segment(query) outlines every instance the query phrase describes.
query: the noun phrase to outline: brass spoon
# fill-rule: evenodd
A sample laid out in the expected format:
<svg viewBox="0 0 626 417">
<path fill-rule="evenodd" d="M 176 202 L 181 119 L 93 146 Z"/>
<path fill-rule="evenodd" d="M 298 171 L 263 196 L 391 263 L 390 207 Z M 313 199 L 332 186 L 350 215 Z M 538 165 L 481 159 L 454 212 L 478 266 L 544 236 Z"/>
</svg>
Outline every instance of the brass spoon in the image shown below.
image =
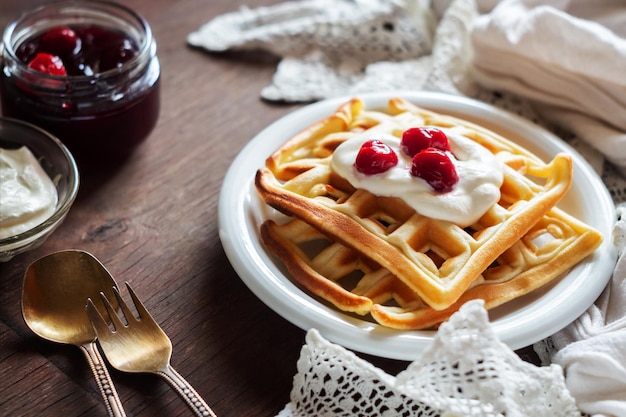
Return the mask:
<svg viewBox="0 0 626 417">
<path fill-rule="evenodd" d="M 112 288 L 117 286 L 113 278 L 98 260 L 87 252 L 76 250 L 67 250 L 48 255 L 32 263 L 25 272 L 22 295 L 22 312 L 25 322 L 34 333 L 43 338 L 53 342 L 76 345 L 81 348 L 87 359 L 105 403 L 109 416 L 114 417 L 122 417 L 126 415 L 106 367 L 95 343 L 96 336 L 85 309 L 88 299 L 99 300 L 102 291 L 114 300 Z"/>
</svg>

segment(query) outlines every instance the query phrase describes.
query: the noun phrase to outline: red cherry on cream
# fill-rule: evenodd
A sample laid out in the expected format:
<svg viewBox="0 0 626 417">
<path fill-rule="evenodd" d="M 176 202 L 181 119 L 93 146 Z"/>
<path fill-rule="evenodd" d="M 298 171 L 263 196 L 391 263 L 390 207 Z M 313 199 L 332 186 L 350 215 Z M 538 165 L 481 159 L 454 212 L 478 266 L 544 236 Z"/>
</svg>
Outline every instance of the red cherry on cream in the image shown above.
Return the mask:
<svg viewBox="0 0 626 417">
<path fill-rule="evenodd" d="M 444 193 L 451 191 L 456 183 L 458 182 L 459 178 L 454 165 L 447 153 L 437 148 L 426 148 L 413 157 L 411 169 L 411 175 L 418 177 L 426 181 L 435 191 Z"/>
<path fill-rule="evenodd" d="M 360 172 L 364 174 L 371 175 L 378 174 L 386 171 L 398 164 L 398 158 L 395 152 L 387 145 L 381 141 L 375 139 L 366 141 L 361 147 L 357 155 L 354 167 Z"/>
<path fill-rule="evenodd" d="M 408 155 L 412 157 L 421 151 L 428 148 L 436 148 L 444 151 L 448 151 L 450 150 L 448 138 L 443 131 L 438 128 L 430 126 L 418 127 L 410 128 L 403 132 L 401 139 L 401 150 Z"/>
</svg>

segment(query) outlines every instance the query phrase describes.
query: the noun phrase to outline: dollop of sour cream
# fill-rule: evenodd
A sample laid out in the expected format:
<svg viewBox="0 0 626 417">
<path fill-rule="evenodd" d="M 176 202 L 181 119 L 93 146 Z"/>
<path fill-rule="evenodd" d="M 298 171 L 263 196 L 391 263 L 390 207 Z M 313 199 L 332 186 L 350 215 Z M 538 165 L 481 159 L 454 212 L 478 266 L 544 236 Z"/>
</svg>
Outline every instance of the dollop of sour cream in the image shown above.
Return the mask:
<svg viewBox="0 0 626 417">
<path fill-rule="evenodd" d="M 56 188 L 35 157 L 27 147 L 22 148 L 9 150 L 0 148 L 0 239 L 2 239 L 22 233 L 43 222 L 54 213 L 58 199 Z"/>
<path fill-rule="evenodd" d="M 452 160 L 456 169 L 459 179 L 451 191 L 444 193 L 437 192 L 424 180 L 410 174 L 412 158 L 401 151 L 400 147 L 402 131 L 419 124 L 410 125 L 410 119 L 401 121 L 393 120 L 385 121 L 363 133 L 354 136 L 337 147 L 331 161 L 331 166 L 334 171 L 347 180 L 356 188 L 364 189 L 376 195 L 400 198 L 419 213 L 430 218 L 448 221 L 463 227 L 473 224 L 500 199 L 500 187 L 503 181 L 503 168 L 500 161 L 488 150 L 476 142 L 463 135 L 464 126 L 440 129 L 448 136 Z M 363 143 L 372 139 L 378 139 L 390 147 L 398 155 L 398 164 L 384 173 L 367 175 L 358 171 L 353 164 Z"/>
</svg>

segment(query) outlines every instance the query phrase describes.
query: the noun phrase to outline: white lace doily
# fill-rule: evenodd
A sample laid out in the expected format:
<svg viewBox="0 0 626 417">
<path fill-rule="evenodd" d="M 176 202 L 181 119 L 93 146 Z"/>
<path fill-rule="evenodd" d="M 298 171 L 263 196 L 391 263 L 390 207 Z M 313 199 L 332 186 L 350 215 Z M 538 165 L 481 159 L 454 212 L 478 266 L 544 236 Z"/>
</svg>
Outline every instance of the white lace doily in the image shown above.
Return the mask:
<svg viewBox="0 0 626 417">
<path fill-rule="evenodd" d="M 476 300 L 467 303 L 446 323 L 441 326 L 432 344 L 419 361 L 410 364 L 407 369 L 395 377 L 384 372 L 345 349 L 326 340 L 315 330 L 308 331 L 298 364 L 298 371 L 294 379 L 290 402 L 277 417 L 405 416 L 522 417 L 572 417 L 581 415 L 565 386 L 561 368 L 556 365 L 537 367 L 522 360 L 496 337 L 491 327 L 482 301 Z"/>
<path fill-rule="evenodd" d="M 272 84 L 263 89 L 261 95 L 267 100 L 296 102 L 318 100 L 345 92 L 361 79 L 364 70 L 370 63 L 408 60 L 431 53 L 432 35 L 429 16 L 422 10 L 417 10 L 419 2 L 412 2 L 410 7 L 400 2 L 381 0 L 304 0 L 281 3 L 271 7 L 261 7 L 253 10 L 245 8 L 238 11 L 218 16 L 188 36 L 189 44 L 216 52 L 228 50 L 253 49 L 262 49 L 283 57 L 279 65 Z"/>
</svg>

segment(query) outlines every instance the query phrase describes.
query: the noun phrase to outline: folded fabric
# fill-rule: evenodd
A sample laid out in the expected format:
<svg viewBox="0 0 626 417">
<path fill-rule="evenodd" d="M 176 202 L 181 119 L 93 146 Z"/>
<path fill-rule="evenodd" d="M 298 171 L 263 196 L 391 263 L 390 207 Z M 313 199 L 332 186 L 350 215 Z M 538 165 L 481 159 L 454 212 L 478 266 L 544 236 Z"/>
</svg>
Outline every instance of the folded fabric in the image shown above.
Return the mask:
<svg viewBox="0 0 626 417">
<path fill-rule="evenodd" d="M 567 6 L 567 1 L 505 0 L 498 4 L 491 13 L 480 16 L 476 21 L 471 36 L 474 53 L 474 78 L 481 86 L 494 90 L 504 90 L 533 101 L 542 116 L 556 124 L 566 127 L 595 147 L 626 174 L 626 65 L 626 40 L 600 24 L 573 16 L 557 8 Z"/>
<path fill-rule="evenodd" d="M 290 401 L 278 417 L 368 416 L 373 417 L 407 415 L 482 417 L 560 417 L 580 417 L 580 413 L 564 385 L 562 370 L 558 365 L 538 367 L 523 361 L 497 338 L 491 327 L 482 301 L 475 300 L 467 303 L 446 323 L 441 326 L 431 346 L 426 350 L 421 358 L 395 377 L 388 374 L 349 351 L 326 340 L 314 329 L 309 331 L 298 362 L 298 372 L 294 378 Z"/>
<path fill-rule="evenodd" d="M 251 9 L 244 8 L 238 11 L 218 16 L 188 35 L 188 44 L 214 52 L 260 48 L 282 57 L 272 83 L 260 93 L 266 99 L 276 101 L 310 101 L 347 93 L 350 87 L 362 78 L 364 69 L 369 63 L 411 60 L 430 53 L 432 45 L 432 23 L 429 10 L 421 7 L 419 2 L 409 2 L 411 7 L 406 7 L 400 2 L 381 0 L 306 0 L 280 3 L 274 6 Z"/>
<path fill-rule="evenodd" d="M 565 371 L 567 387 L 576 399 L 581 410 L 592 415 L 618 416 L 622 417 L 626 416 L 626 205 L 620 205 L 617 210 L 618 220 L 614 229 L 614 240 L 619 255 L 617 265 L 610 283 L 598 299 L 581 317 L 561 331 L 549 338 L 547 351 L 545 341 L 535 346 L 545 361 L 561 365 Z"/>
<path fill-rule="evenodd" d="M 216 17 L 188 35 L 187 43 L 216 52 L 230 50 L 259 48 L 270 51 L 280 56 L 305 56 L 313 50 L 322 50 L 325 55 L 340 61 L 349 57 L 365 62 L 373 62 L 385 60 L 401 60 L 416 57 L 431 49 L 430 30 L 423 30 L 427 11 L 419 8 L 417 3 L 412 7 L 406 7 L 400 2 L 381 0 L 303 0 L 282 2 L 276 5 L 251 9 L 244 7 L 238 11 L 224 14 Z M 360 42 L 353 42 L 356 37 Z M 369 47 L 361 48 L 369 43 Z"/>
</svg>

